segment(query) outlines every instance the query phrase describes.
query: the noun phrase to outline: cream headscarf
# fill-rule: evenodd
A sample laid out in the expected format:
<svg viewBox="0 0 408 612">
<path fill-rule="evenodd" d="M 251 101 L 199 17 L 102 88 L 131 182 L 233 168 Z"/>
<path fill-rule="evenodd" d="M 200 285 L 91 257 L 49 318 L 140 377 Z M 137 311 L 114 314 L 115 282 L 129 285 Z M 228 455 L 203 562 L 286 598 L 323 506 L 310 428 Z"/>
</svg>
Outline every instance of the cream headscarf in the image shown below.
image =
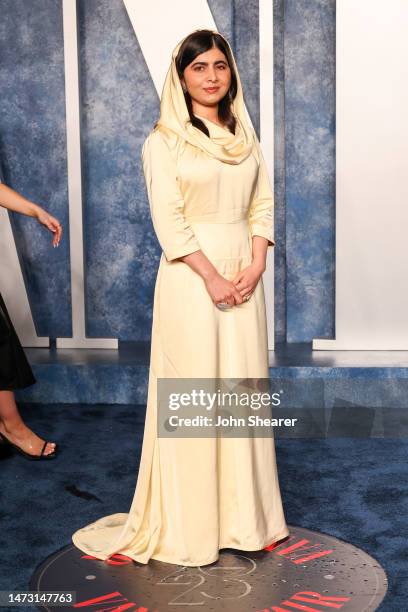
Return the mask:
<svg viewBox="0 0 408 612">
<path fill-rule="evenodd" d="M 253 130 L 246 113 L 241 82 L 233 53 L 228 41 L 223 37 L 226 44 L 230 51 L 237 82 L 237 94 L 231 105 L 231 109 L 237 121 L 235 135 L 225 128 L 210 122 L 211 138 L 192 125 L 183 92 L 181 83 L 177 72 L 175 60 L 181 45 L 186 37 L 177 44 L 172 53 L 172 60 L 163 87 L 160 106 L 160 117 L 157 124 L 174 132 L 193 145 L 199 147 L 213 157 L 230 164 L 239 164 L 249 156 L 253 148 L 254 142 Z"/>
</svg>

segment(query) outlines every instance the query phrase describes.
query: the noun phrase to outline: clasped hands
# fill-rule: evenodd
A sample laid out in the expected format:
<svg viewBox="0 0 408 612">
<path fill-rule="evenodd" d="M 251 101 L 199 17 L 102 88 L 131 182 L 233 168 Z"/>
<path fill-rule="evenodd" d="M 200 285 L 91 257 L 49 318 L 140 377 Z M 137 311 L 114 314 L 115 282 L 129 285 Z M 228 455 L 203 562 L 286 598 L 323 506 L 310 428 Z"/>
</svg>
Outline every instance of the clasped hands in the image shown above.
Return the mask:
<svg viewBox="0 0 408 612">
<path fill-rule="evenodd" d="M 258 282 L 265 270 L 265 265 L 257 262 L 253 262 L 241 270 L 231 281 L 226 279 L 220 273 L 216 272 L 205 281 L 207 290 L 214 304 L 223 306 L 227 308 L 241 304 L 249 299 L 255 289 Z"/>
</svg>

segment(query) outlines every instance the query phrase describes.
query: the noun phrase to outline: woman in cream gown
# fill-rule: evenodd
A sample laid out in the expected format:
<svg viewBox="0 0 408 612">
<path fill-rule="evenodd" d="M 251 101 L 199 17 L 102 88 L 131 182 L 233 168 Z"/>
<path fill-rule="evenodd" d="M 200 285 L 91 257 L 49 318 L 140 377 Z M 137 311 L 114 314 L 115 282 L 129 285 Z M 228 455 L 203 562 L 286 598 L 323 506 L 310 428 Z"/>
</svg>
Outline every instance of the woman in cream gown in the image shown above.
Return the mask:
<svg viewBox="0 0 408 612">
<path fill-rule="evenodd" d="M 173 438 L 157 436 L 157 378 L 269 378 L 265 300 L 261 274 L 252 292 L 237 298 L 239 283 L 227 301 L 232 306 L 221 311 L 210 296 L 205 279 L 180 258 L 199 252 L 204 254 L 221 278 L 237 283 L 238 274 L 252 263 L 253 236 L 261 236 L 268 247 L 273 246 L 273 195 L 257 137 L 247 118 L 238 71 L 229 43 L 215 31 L 203 30 L 191 33 L 175 47 L 162 92 L 159 120 L 144 142 L 142 159 L 153 225 L 163 251 L 155 285 L 147 407 L 141 459 L 134 498 L 129 513 L 118 513 L 101 518 L 75 532 L 72 537 L 75 547 L 103 561 L 117 552 L 145 564 L 151 559 L 187 566 L 200 566 L 216 561 L 222 547 L 250 551 L 259 550 L 290 535 L 283 511 L 277 471 L 273 437 L 237 437 Z M 234 134 L 225 127 L 197 114 L 209 131 L 210 137 L 192 124 L 184 93 L 185 84 L 178 75 L 176 61 L 182 42 L 196 35 L 224 51 L 231 71 L 236 77 L 236 92 L 230 107 L 237 122 Z"/>
</svg>

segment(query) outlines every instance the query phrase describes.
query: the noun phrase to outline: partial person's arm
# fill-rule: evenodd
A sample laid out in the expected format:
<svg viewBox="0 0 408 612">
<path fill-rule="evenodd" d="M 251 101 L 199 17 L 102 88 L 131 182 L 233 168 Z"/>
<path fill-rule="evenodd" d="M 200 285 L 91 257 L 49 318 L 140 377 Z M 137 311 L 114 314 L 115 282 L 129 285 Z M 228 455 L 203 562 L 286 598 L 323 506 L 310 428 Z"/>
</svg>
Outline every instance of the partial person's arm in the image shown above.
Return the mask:
<svg viewBox="0 0 408 612">
<path fill-rule="evenodd" d="M 62 228 L 58 220 L 52 216 L 40 206 L 27 199 L 14 190 L 0 181 L 0 206 L 12 211 L 32 217 L 36 219 L 49 230 L 54 233 L 53 242 L 54 247 L 59 245 L 62 233 Z"/>
<path fill-rule="evenodd" d="M 152 221 L 159 242 L 167 261 L 170 262 L 200 249 L 198 241 L 190 225 L 184 215 L 184 200 L 177 181 L 177 167 L 168 147 L 158 130 L 150 133 L 143 145 L 141 154 Z"/>
<path fill-rule="evenodd" d="M 248 212 L 248 217 L 250 233 L 252 240 L 252 260 L 251 264 L 239 272 L 232 281 L 243 296 L 251 296 L 255 289 L 262 275 L 266 268 L 267 248 L 275 245 L 274 237 L 274 194 L 271 186 L 265 161 L 255 132 L 253 132 L 256 151 L 259 162 L 258 174 L 255 188 Z"/>
<path fill-rule="evenodd" d="M 256 186 L 249 210 L 248 217 L 253 249 L 253 260 L 259 265 L 265 267 L 266 263 L 267 248 L 271 246 L 275 246 L 274 235 L 274 192 L 271 186 L 265 161 L 256 135 L 254 132 L 255 145 L 259 161 L 259 168 Z"/>
</svg>

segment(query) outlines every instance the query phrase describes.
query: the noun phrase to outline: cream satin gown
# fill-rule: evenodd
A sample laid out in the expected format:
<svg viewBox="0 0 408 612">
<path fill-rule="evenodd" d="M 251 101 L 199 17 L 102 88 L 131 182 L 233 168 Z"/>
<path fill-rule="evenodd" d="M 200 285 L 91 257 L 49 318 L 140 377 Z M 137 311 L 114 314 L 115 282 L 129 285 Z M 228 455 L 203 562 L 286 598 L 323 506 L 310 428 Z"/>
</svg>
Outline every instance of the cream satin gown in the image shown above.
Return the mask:
<svg viewBox="0 0 408 612">
<path fill-rule="evenodd" d="M 141 460 L 134 499 L 129 512 L 103 517 L 73 534 L 73 543 L 84 552 L 103 560 L 115 553 L 124 554 L 141 563 L 154 559 L 186 566 L 198 566 L 211 563 L 219 559 L 219 549 L 227 547 L 249 551 L 259 550 L 289 534 L 283 511 L 277 472 L 273 437 L 253 438 L 158 438 L 156 420 L 156 377 L 210 378 L 225 377 L 268 377 L 267 335 L 264 290 L 261 278 L 250 300 L 225 311 L 215 307 L 200 276 L 177 258 L 201 249 L 225 278 L 232 280 L 239 270 L 251 262 L 252 235 L 262 235 L 273 245 L 273 197 L 264 161 L 257 140 L 250 155 L 239 164 L 224 163 L 174 134 L 155 128 L 144 142 L 142 159 L 154 228 L 163 250 L 155 286 L 147 409 Z M 200 116 L 206 124 L 213 140 L 226 138 L 226 129 Z"/>
</svg>

